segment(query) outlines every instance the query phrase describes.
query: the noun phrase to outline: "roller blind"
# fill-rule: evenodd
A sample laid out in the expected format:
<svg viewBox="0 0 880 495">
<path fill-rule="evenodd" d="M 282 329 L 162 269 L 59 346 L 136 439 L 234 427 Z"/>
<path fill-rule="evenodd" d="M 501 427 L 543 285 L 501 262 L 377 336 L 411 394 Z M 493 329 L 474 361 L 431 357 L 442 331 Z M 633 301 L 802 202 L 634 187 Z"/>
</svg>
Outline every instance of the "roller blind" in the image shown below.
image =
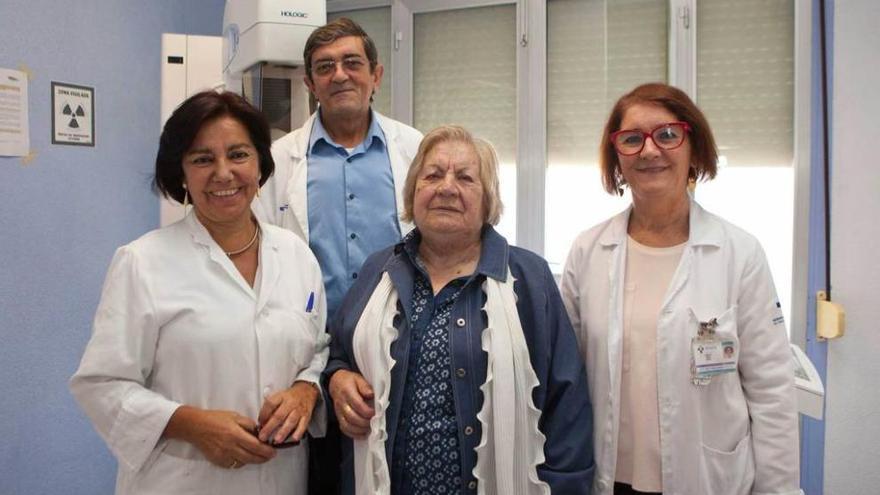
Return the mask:
<svg viewBox="0 0 880 495">
<path fill-rule="evenodd" d="M 548 53 L 547 57 L 548 123 L 548 160 L 550 164 L 596 164 L 601 131 L 611 107 L 618 97 L 644 82 L 667 81 L 667 0 L 551 0 L 548 4 Z"/>
<path fill-rule="evenodd" d="M 793 156 L 794 26 L 794 0 L 699 0 L 697 7 L 697 101 L 712 125 L 722 159 L 722 165 L 739 166 L 791 166 Z"/>
<path fill-rule="evenodd" d="M 515 5 L 504 5 L 418 14 L 414 16 L 413 90 L 414 98 L 414 124 L 424 132 L 440 124 L 451 123 L 460 124 L 494 144 L 502 161 L 514 162 L 516 146 L 516 80 Z"/>
</svg>

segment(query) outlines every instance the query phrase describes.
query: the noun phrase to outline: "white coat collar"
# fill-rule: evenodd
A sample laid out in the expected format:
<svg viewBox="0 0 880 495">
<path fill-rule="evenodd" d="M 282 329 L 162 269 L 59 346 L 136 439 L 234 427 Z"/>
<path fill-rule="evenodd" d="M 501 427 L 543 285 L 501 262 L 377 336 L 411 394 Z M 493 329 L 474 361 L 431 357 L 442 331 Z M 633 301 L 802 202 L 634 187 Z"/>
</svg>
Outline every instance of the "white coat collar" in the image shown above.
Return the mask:
<svg viewBox="0 0 880 495">
<path fill-rule="evenodd" d="M 302 160 L 306 158 L 308 152 L 311 133 L 316 119 L 318 118 L 319 112 L 315 111 L 300 128 L 307 131 L 298 134 L 297 139 L 293 141 L 288 149 L 291 158 L 295 161 Z M 397 141 L 399 134 L 397 127 L 389 124 L 389 119 L 375 110 L 371 110 L 372 114 L 377 120 L 387 142 Z"/>
<path fill-rule="evenodd" d="M 259 296 L 256 310 L 260 311 L 267 301 L 278 281 L 280 270 L 278 255 L 279 249 L 278 240 L 271 227 L 257 219 L 261 231 L 259 260 L 261 273 L 260 280 Z M 248 294 L 252 297 L 256 297 L 256 293 L 248 284 L 237 269 L 232 261 L 213 238 L 197 217 L 194 210 L 191 210 L 184 219 L 186 229 L 195 243 L 202 246 L 206 249 L 211 260 L 223 267 L 229 276 Z"/>
<path fill-rule="evenodd" d="M 722 226 L 716 216 L 704 210 L 690 195 L 689 218 L 689 233 L 688 246 L 712 245 L 717 247 L 721 245 L 723 238 L 723 231 Z M 613 217 L 609 222 L 608 226 L 599 237 L 600 246 L 610 247 L 624 244 L 627 237 L 627 227 L 632 208 L 631 204 L 627 209 Z"/>
</svg>

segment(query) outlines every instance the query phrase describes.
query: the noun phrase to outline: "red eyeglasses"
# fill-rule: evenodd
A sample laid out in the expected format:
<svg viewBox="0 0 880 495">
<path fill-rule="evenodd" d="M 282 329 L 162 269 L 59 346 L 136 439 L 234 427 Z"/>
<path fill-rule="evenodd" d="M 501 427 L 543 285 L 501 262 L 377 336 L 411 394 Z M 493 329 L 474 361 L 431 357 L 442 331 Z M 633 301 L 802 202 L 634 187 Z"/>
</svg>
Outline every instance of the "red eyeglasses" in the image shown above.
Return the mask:
<svg viewBox="0 0 880 495">
<path fill-rule="evenodd" d="M 620 154 L 626 156 L 634 155 L 640 153 L 644 147 L 646 141 L 649 136 L 657 147 L 666 150 L 671 150 L 677 148 L 683 144 L 686 135 L 691 129 L 690 125 L 686 122 L 669 122 L 661 125 L 654 129 L 650 133 L 646 133 L 639 130 L 620 130 L 611 134 L 611 140 L 616 151 Z"/>
</svg>

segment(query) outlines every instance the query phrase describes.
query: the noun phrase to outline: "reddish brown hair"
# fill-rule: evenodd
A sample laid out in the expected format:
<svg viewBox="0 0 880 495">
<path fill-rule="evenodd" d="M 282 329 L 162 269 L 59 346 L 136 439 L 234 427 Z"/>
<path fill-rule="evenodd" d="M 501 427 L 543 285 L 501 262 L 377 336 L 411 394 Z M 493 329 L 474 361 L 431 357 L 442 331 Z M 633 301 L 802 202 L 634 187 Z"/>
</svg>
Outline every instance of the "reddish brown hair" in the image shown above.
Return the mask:
<svg viewBox="0 0 880 495">
<path fill-rule="evenodd" d="M 691 129 L 688 138 L 691 144 L 691 177 L 696 180 L 710 180 L 716 176 L 718 155 L 712 131 L 704 115 L 688 96 L 679 89 L 664 83 L 647 83 L 639 86 L 623 96 L 616 102 L 606 123 L 602 137 L 599 159 L 603 185 L 606 191 L 611 194 L 622 195 L 624 182 L 618 155 L 611 141 L 611 134 L 619 130 L 625 111 L 638 104 L 654 105 L 659 106 L 674 114 L 677 120 L 687 122 Z"/>
</svg>

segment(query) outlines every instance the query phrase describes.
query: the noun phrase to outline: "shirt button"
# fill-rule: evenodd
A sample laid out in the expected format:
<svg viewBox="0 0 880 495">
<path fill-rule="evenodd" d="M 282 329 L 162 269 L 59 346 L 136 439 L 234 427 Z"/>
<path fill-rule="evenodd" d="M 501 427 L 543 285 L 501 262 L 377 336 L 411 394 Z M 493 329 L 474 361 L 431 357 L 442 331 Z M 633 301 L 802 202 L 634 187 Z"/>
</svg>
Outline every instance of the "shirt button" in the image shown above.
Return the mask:
<svg viewBox="0 0 880 495">
<path fill-rule="evenodd" d="M 354 273 L 352 273 L 352 277 L 353 279 L 357 279 L 358 275 L 356 272 Z"/>
<path fill-rule="evenodd" d="M 355 194 L 351 193 L 348 195 L 348 199 L 351 200 L 353 200 L 355 198 Z"/>
<path fill-rule="evenodd" d="M 355 233 L 351 233 L 350 236 L 351 239 L 356 239 L 357 235 Z"/>
<path fill-rule="evenodd" d="M 456 321 L 456 325 L 459 327 L 464 327 L 466 324 L 466 320 L 463 318 L 458 318 Z"/>
<path fill-rule="evenodd" d="M 466 375 L 466 370 L 463 368 L 458 368 L 455 373 L 458 378 L 464 378 Z"/>
<path fill-rule="evenodd" d="M 464 431 L 465 435 L 469 436 L 469 435 L 473 434 L 474 430 L 473 427 L 469 426 L 464 427 Z"/>
<path fill-rule="evenodd" d="M 467 486 L 469 490 L 475 490 L 477 486 L 477 482 L 474 480 L 473 480 L 469 482 Z"/>
<path fill-rule="evenodd" d="M 263 388 L 263 396 L 265 397 L 271 394 L 271 388 L 268 386 L 267 386 Z"/>
</svg>

